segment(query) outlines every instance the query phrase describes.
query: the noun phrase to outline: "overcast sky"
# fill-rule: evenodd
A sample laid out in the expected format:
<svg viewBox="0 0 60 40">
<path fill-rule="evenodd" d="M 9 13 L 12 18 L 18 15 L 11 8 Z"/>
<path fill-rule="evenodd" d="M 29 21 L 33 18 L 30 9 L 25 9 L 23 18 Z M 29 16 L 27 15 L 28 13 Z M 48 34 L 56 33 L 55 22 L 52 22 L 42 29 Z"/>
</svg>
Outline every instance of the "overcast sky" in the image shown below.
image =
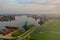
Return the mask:
<svg viewBox="0 0 60 40">
<path fill-rule="evenodd" d="M 60 0 L 0 0 L 0 14 L 4 13 L 2 14 L 9 13 L 7 14 L 12 13 L 13 13 L 17 14 L 15 13 L 20 14 L 18 13 L 23 14 L 33 14 L 31 13 L 35 14 L 39 13 L 37 14 L 46 14 L 44 13 L 51 14 L 60 14 Z"/>
</svg>

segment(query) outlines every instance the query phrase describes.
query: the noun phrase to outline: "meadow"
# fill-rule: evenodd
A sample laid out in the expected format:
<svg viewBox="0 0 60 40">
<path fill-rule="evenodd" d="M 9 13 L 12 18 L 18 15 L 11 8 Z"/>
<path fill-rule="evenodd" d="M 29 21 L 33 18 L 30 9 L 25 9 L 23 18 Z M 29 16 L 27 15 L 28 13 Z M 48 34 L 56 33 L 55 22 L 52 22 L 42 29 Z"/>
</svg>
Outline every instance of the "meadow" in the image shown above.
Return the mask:
<svg viewBox="0 0 60 40">
<path fill-rule="evenodd" d="M 53 21 L 48 23 L 48 24 L 38 27 L 37 28 L 38 31 L 34 32 L 32 35 L 32 39 L 35 40 L 60 40 L 60 20 L 58 19 L 53 19 L 55 20 L 51 20 Z"/>
</svg>

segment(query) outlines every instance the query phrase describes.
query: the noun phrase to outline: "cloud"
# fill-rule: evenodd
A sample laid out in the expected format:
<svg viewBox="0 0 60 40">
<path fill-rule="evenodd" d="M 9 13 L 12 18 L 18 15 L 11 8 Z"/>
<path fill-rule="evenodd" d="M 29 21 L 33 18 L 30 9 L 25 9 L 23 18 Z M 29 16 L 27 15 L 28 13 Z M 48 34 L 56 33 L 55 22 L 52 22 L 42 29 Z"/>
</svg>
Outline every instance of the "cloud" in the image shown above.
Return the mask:
<svg viewBox="0 0 60 40">
<path fill-rule="evenodd" d="M 35 3 L 60 3 L 60 0 L 31 0 Z"/>
<path fill-rule="evenodd" d="M 54 0 L 56 1 L 52 0 L 54 1 L 50 0 L 34 0 L 36 1 L 33 0 L 33 2 L 35 2 L 40 3 L 38 2 L 44 3 L 45 2 L 47 4 L 39 4 L 33 3 L 29 3 L 23 4 L 25 3 L 21 4 L 17 3 L 12 2 L 14 3 L 10 2 L 4 1 L 6 2 L 2 1 L 1 3 L 1 0 L 0 1 L 0 13 L 18 13 L 23 14 L 21 13 L 25 14 L 32 13 L 34 14 L 39 13 L 52 13 L 50 14 L 54 13 L 57 14 L 55 13 L 60 13 L 59 9 L 60 11 L 59 7 L 60 9 L 60 6 L 56 4 L 47 3 L 50 2 L 58 2 L 60 0 Z"/>
<path fill-rule="evenodd" d="M 23 13 L 23 14 L 26 13 L 36 13 L 34 14 L 39 13 L 40 13 L 41 10 L 41 12 L 48 11 L 52 10 L 56 8 L 56 5 L 53 5 L 49 4 L 51 5 L 46 5 L 34 4 L 10 4 L 4 3 L 4 4 L 0 6 L 1 9 L 0 10 L 2 10 L 4 12 L 5 11 L 6 12 L 10 12 L 8 13 L 12 12 Z"/>
<path fill-rule="evenodd" d="M 59 3 L 60 3 L 60 0 L 57 0 L 54 2 Z"/>
</svg>

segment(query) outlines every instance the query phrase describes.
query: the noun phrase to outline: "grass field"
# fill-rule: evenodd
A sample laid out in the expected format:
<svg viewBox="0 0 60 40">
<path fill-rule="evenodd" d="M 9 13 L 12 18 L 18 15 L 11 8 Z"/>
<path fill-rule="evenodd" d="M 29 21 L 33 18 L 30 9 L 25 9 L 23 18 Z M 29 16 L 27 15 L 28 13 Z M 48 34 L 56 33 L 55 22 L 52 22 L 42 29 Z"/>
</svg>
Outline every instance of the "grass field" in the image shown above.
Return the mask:
<svg viewBox="0 0 60 40">
<path fill-rule="evenodd" d="M 36 29 L 39 31 L 32 34 L 32 38 L 35 40 L 60 40 L 60 20 L 52 20 L 52 23 L 50 23 L 46 26 L 47 25 L 42 26 L 39 28 Z"/>
</svg>

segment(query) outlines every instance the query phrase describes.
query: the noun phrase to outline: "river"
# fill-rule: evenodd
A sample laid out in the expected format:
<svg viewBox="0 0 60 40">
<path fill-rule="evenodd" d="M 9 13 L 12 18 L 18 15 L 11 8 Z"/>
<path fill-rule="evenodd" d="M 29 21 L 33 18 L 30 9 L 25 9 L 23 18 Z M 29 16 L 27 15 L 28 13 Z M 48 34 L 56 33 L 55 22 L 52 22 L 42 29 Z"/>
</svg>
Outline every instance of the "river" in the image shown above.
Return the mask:
<svg viewBox="0 0 60 40">
<path fill-rule="evenodd" d="M 5 26 L 13 26 L 11 27 L 15 26 L 20 28 L 18 29 L 23 29 L 23 27 L 22 27 L 25 23 L 26 20 L 27 22 L 28 20 L 29 24 L 40 25 L 38 24 L 39 18 L 36 22 L 35 19 L 31 18 L 32 17 L 22 16 L 16 16 L 15 19 L 15 21 L 11 21 L 10 23 L 10 21 L 6 22 L 0 22 L 0 29 L 5 29 Z"/>
</svg>

